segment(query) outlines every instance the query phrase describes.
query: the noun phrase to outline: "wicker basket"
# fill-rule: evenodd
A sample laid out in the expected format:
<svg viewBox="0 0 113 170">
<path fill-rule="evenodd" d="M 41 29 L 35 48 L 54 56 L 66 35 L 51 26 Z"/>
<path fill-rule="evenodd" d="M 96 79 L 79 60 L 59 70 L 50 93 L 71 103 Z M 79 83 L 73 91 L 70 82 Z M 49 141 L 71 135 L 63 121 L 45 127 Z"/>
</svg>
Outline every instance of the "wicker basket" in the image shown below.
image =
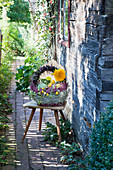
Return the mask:
<svg viewBox="0 0 113 170">
<path fill-rule="evenodd" d="M 58 65 L 58 63 L 56 61 L 52 60 L 52 61 L 43 66 L 38 70 L 34 73 L 30 86 L 31 88 L 30 97 L 37 102 L 38 105 L 45 106 L 60 106 L 65 104 L 67 96 L 68 96 L 68 86 L 65 78 L 62 82 L 55 82 L 54 77 L 52 74 L 55 70 L 62 69 L 63 69 L 62 66 Z M 54 83 L 52 84 L 50 83 L 46 86 L 40 81 L 44 80 L 47 82 L 48 81 L 49 83 L 49 80 L 45 80 L 48 77 L 50 77 Z M 49 88 L 48 85 L 51 84 L 51 85 Z"/>
</svg>

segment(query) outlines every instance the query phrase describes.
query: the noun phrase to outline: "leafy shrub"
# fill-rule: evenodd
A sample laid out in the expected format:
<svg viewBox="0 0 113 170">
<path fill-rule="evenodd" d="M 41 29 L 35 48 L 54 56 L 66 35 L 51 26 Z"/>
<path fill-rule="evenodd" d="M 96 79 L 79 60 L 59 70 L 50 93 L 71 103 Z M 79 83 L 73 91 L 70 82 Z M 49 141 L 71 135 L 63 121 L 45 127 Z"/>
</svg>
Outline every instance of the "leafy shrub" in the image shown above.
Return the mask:
<svg viewBox="0 0 113 170">
<path fill-rule="evenodd" d="M 4 94 L 0 94 L 0 114 L 5 115 L 11 112 L 12 112 L 12 107 L 10 106 L 12 106 L 9 101 L 9 96 L 8 98 L 7 94 L 2 95 Z"/>
<path fill-rule="evenodd" d="M 27 23 L 31 23 L 30 13 L 29 8 L 29 3 L 23 0 L 14 0 L 14 4 L 10 5 L 9 12 L 8 10 L 7 15 L 10 19 L 10 22 L 17 22 L 24 23 L 22 22 Z"/>
<path fill-rule="evenodd" d="M 45 135 L 44 139 L 46 142 L 46 140 L 53 144 L 53 143 L 56 144 L 58 143 L 58 137 L 57 130 L 56 126 L 48 122 L 46 124 L 46 129 L 43 129 L 46 131 L 42 133 L 44 134 L 42 135 Z M 66 142 L 69 142 L 71 138 L 72 135 L 71 130 L 71 125 L 69 121 L 69 120 L 64 121 L 63 119 L 58 120 L 60 121 L 60 127 L 62 139 L 66 140 Z"/>
<path fill-rule="evenodd" d="M 14 54 L 17 55 L 21 56 L 22 55 L 23 57 L 24 53 L 23 55 L 24 42 L 24 39 L 23 39 L 19 29 L 18 27 L 20 27 L 16 24 L 12 24 L 14 25 L 10 24 L 9 27 L 9 40 L 8 38 L 9 48 L 16 53 Z"/>
<path fill-rule="evenodd" d="M 25 61 L 24 65 L 19 67 L 17 70 L 16 77 L 14 78 L 18 81 L 16 81 L 16 86 L 17 86 L 16 90 L 19 90 L 23 92 L 23 91 L 25 92 L 29 92 L 30 79 L 33 74 L 34 71 L 39 69 L 44 63 L 45 60 L 40 57 L 36 56 L 38 55 L 32 51 L 31 51 L 26 55 L 28 56 Z"/>
<path fill-rule="evenodd" d="M 12 75 L 10 67 L 10 63 L 6 58 L 8 57 L 4 58 L 4 62 L 5 60 L 7 64 L 2 64 L 0 68 L 0 131 L 5 132 L 4 129 L 10 128 L 8 126 L 9 120 L 7 116 L 7 114 L 11 113 L 12 111 L 12 107 L 9 101 L 9 96 L 8 98 L 7 92 L 11 79 Z M 12 151 L 11 151 L 6 143 L 7 142 L 6 137 L 2 136 L 1 135 L 0 133 L 0 164 L 7 164 L 9 156 L 10 155 L 12 154 Z"/>
<path fill-rule="evenodd" d="M 6 123 L 9 123 L 9 119 L 7 118 L 7 114 L 11 113 L 12 111 L 12 106 L 9 102 L 9 99 L 7 95 L 6 94 L 2 95 L 4 94 L 0 94 L 0 129 L 3 129 L 1 130 L 8 128 L 8 124 Z"/>
<path fill-rule="evenodd" d="M 2 64 L 2 66 L 0 68 L 0 93 L 2 93 L 2 94 L 6 92 L 10 83 L 12 75 L 10 67 L 6 64 Z"/>
<path fill-rule="evenodd" d="M 81 151 L 77 143 L 73 142 L 72 144 L 67 143 L 64 141 L 65 142 L 61 142 L 60 147 L 62 151 L 61 152 L 62 156 L 63 155 L 60 160 L 62 160 L 60 161 L 67 164 L 71 164 L 77 162 L 76 158 L 75 157 L 76 155 L 80 155 L 80 151 Z"/>
<path fill-rule="evenodd" d="M 9 57 L 9 54 L 10 50 L 12 54 L 18 56 L 23 56 L 24 54 L 23 50 L 24 48 L 24 40 L 22 36 L 21 31 L 19 29 L 19 25 L 16 23 L 12 23 L 14 24 L 9 23 L 7 30 L 6 29 L 4 33 L 3 31 L 4 37 L 3 42 L 4 46 L 4 50 L 8 55 Z"/>
<path fill-rule="evenodd" d="M 46 131 L 41 134 L 46 135 L 44 137 L 44 141 L 48 141 L 48 142 L 53 144 L 54 143 L 58 142 L 58 137 L 57 130 L 56 126 L 48 122 L 46 124 L 46 129 L 43 129 Z"/>
<path fill-rule="evenodd" d="M 2 136 L 1 138 L 0 136 L 0 162 L 1 166 L 3 164 L 8 164 L 8 161 L 9 157 L 12 157 L 14 153 L 14 151 L 10 148 L 9 147 L 7 144 L 7 142 L 6 138 Z"/>
<path fill-rule="evenodd" d="M 100 120 L 96 123 L 95 124 L 94 128 L 92 132 L 91 139 L 91 147 L 89 157 L 89 169 L 96 170 L 111 170 L 113 167 L 113 101 L 111 101 L 108 106 L 105 113 L 102 113 L 100 117 Z"/>
<path fill-rule="evenodd" d="M 72 143 L 74 139 L 71 126 L 72 126 L 69 120 L 68 119 L 65 121 L 62 119 L 60 119 L 60 123 L 61 135 L 63 139 L 67 142 Z"/>
</svg>

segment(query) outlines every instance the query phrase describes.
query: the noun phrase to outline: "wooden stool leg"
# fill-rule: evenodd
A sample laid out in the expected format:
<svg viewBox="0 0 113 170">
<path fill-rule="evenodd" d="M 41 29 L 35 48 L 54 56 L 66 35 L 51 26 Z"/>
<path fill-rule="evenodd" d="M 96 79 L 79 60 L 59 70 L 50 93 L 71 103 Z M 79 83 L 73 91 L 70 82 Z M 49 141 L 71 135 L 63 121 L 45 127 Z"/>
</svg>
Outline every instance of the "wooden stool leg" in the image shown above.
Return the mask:
<svg viewBox="0 0 113 170">
<path fill-rule="evenodd" d="M 61 137 L 60 126 L 59 122 L 58 111 L 56 110 L 54 110 L 54 113 L 56 121 L 57 130 L 59 141 L 60 143 L 61 141 Z"/>
<path fill-rule="evenodd" d="M 39 132 L 41 130 L 42 120 L 43 113 L 43 109 L 41 108 L 40 107 L 40 112 L 39 125 Z"/>
<path fill-rule="evenodd" d="M 59 110 L 62 117 L 65 122 L 66 120 L 62 111 L 63 110 Z"/>
<path fill-rule="evenodd" d="M 37 108 L 33 108 L 31 114 L 29 118 L 28 123 L 25 130 L 22 140 L 22 144 L 23 143 L 28 130 L 31 122 L 36 109 Z"/>
</svg>

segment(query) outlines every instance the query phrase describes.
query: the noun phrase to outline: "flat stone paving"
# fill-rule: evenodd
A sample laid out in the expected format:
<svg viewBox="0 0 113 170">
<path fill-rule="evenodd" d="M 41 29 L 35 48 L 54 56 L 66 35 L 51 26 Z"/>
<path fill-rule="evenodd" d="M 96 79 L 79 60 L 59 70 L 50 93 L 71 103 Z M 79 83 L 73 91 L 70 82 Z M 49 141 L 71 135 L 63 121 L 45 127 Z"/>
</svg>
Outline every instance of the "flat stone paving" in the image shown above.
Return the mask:
<svg viewBox="0 0 113 170">
<path fill-rule="evenodd" d="M 44 111 L 42 125 L 42 131 L 40 132 L 38 131 L 39 119 L 39 109 L 37 109 L 34 116 L 30 126 L 26 137 L 23 144 L 21 142 L 24 131 L 29 117 L 31 112 L 31 109 L 25 108 L 23 108 L 23 104 L 29 101 L 29 100 L 28 96 L 24 95 L 24 93 L 16 92 L 15 89 L 16 87 L 14 79 L 11 83 L 11 87 L 10 94 L 12 96 L 10 100 L 12 104 L 13 108 L 13 113 L 9 115 L 10 121 L 9 125 L 10 127 L 9 131 L 7 131 L 7 136 L 9 140 L 9 145 L 14 151 L 14 155 L 10 161 L 12 165 L 2 167 L 1 169 L 4 170 L 67 170 L 68 166 L 60 163 L 60 155 L 61 157 L 60 151 L 58 148 L 54 147 L 47 143 L 43 141 L 44 136 L 42 134 L 43 129 L 46 127 L 45 122 L 50 122 L 54 124 L 55 124 L 54 113 L 50 110 L 48 110 Z M 17 61 L 13 66 L 13 70 L 18 67 L 19 63 L 19 61 Z"/>
</svg>

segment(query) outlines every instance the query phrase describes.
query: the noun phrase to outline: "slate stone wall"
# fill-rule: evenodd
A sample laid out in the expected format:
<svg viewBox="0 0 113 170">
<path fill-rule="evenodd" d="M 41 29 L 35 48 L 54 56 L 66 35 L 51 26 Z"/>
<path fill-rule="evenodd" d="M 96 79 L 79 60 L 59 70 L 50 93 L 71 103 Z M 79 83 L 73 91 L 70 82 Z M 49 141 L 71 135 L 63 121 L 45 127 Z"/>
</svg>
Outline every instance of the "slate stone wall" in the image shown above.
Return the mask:
<svg viewBox="0 0 113 170">
<path fill-rule="evenodd" d="M 70 28 L 71 36 L 71 44 L 69 49 L 57 43 L 57 54 L 58 62 L 63 65 L 67 72 L 67 78 L 69 83 L 70 89 L 70 93 L 68 99 L 67 105 L 66 106 L 65 113 L 72 123 L 76 138 L 80 143 L 86 152 L 88 151 L 89 141 L 89 135 L 93 126 L 94 122 L 98 120 L 101 111 L 104 111 L 104 108 L 107 104 L 113 97 L 113 18 L 113 4 L 112 0 L 91 0 L 87 1 L 83 0 L 71 0 Z"/>
</svg>

